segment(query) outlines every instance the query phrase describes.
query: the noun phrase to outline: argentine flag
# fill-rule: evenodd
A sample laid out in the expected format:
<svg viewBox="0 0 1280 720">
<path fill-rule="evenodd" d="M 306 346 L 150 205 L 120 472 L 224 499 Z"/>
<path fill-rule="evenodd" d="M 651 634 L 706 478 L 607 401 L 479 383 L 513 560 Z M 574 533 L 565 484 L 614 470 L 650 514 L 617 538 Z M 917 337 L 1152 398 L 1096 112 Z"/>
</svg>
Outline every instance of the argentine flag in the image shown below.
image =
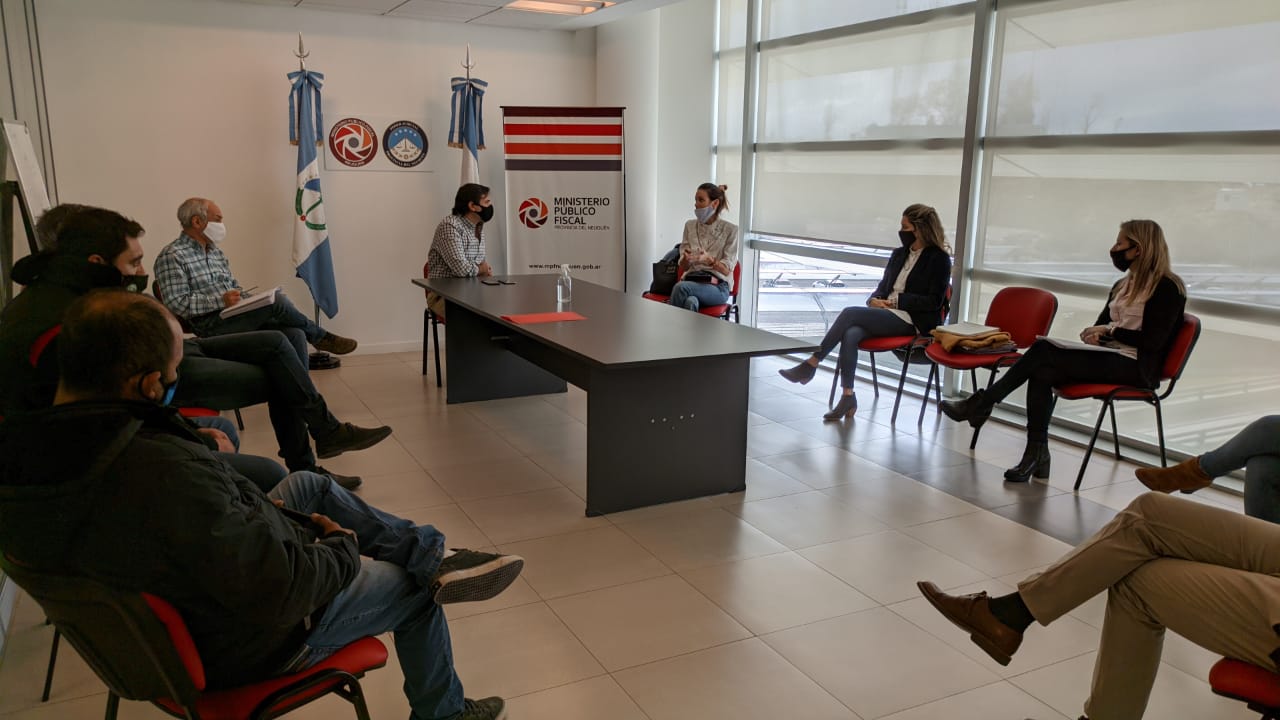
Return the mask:
<svg viewBox="0 0 1280 720">
<path fill-rule="evenodd" d="M 451 81 L 452 92 L 449 146 L 463 149 L 460 178 L 461 184 L 479 183 L 478 151 L 485 149 L 482 121 L 483 98 L 488 82 L 475 78 L 453 77 Z"/>
<path fill-rule="evenodd" d="M 338 313 L 338 303 L 329 238 L 326 225 L 320 183 L 317 147 L 319 123 L 319 90 L 324 76 L 319 73 L 303 70 L 288 74 L 293 83 L 291 98 L 291 113 L 296 110 L 294 128 L 298 145 L 297 168 L 297 184 L 294 202 L 293 257 L 297 276 L 307 284 L 317 307 L 331 319 Z"/>
</svg>

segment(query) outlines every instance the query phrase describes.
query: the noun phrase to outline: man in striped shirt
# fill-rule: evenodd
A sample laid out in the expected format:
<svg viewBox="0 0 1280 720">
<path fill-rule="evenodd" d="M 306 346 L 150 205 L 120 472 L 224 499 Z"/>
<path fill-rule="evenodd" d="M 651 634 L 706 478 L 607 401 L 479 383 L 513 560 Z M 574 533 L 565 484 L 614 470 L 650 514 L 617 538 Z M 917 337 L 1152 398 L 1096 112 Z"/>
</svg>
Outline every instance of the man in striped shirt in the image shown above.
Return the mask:
<svg viewBox="0 0 1280 720">
<path fill-rule="evenodd" d="M 284 333 L 296 349 L 304 366 L 308 363 L 307 342 L 322 351 L 346 355 L 356 349 L 357 341 L 327 332 L 299 311 L 284 295 L 278 293 L 273 304 L 227 318 L 220 317 L 221 311 L 251 296 L 232 275 L 227 258 L 218 246 L 225 237 L 226 231 L 220 207 L 212 201 L 202 198 L 190 198 L 181 204 L 177 213 L 183 233 L 158 254 L 155 265 L 157 295 L 174 314 L 186 320 L 197 334 L 203 337 L 258 330 L 278 330 Z"/>
<path fill-rule="evenodd" d="M 467 277 L 487 277 L 493 274 L 492 268 L 485 258 L 485 245 L 483 237 L 483 225 L 491 220 L 494 212 L 489 195 L 489 187 L 474 183 L 466 183 L 458 189 L 452 211 L 437 226 L 429 252 L 428 258 L 429 278 Z M 439 318 L 444 319 L 445 299 L 428 290 L 428 306 Z"/>
</svg>

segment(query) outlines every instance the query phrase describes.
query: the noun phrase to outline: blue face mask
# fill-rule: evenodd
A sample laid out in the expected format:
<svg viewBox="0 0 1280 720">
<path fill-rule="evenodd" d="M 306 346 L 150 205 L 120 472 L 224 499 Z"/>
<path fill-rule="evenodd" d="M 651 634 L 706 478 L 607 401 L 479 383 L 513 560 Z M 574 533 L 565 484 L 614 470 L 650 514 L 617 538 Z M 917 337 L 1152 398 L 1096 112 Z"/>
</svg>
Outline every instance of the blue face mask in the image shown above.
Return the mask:
<svg viewBox="0 0 1280 720">
<path fill-rule="evenodd" d="M 699 223 L 703 223 L 704 224 L 710 221 L 715 214 L 716 209 L 713 205 L 708 205 L 701 208 L 695 208 L 695 216 Z"/>
<path fill-rule="evenodd" d="M 165 383 L 162 382 L 162 396 L 155 402 L 161 406 L 168 406 L 171 402 L 176 392 L 176 388 L 180 379 L 176 376 L 171 382 Z M 139 377 L 137 390 L 139 395 L 146 396 L 142 388 L 142 379 Z"/>
</svg>

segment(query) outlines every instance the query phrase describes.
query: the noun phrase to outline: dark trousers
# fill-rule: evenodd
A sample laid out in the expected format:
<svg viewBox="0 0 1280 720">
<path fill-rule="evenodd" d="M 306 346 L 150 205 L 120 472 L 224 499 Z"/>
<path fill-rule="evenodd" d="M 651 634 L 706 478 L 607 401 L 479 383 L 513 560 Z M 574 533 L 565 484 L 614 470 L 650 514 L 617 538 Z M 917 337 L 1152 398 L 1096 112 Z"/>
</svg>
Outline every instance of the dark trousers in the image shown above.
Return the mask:
<svg viewBox="0 0 1280 720">
<path fill-rule="evenodd" d="M 1199 457 L 1202 471 L 1215 478 L 1242 467 L 1246 468 L 1244 507 L 1247 515 L 1280 524 L 1280 415 L 1271 415 L 1254 421 L 1222 446 Z"/>
<path fill-rule="evenodd" d="M 1020 386 L 1026 383 L 1027 434 L 1028 442 L 1047 442 L 1048 432 L 1054 401 L 1052 390 L 1055 385 L 1084 382 L 1119 384 L 1142 386 L 1146 385 L 1140 376 L 1136 360 L 1117 353 L 1059 348 L 1044 340 L 1039 340 L 1032 344 L 1023 356 L 1003 373 L 986 393 L 992 403 L 998 403 Z"/>
<path fill-rule="evenodd" d="M 282 458 L 291 471 L 314 469 L 317 462 L 310 443 L 310 437 L 320 438 L 334 430 L 341 424 L 329 411 L 325 401 L 312 382 L 306 365 L 300 360 L 292 344 L 279 331 L 257 331 L 201 338 L 184 343 L 184 358 L 179 367 L 180 380 L 174 403 L 178 406 L 198 406 L 216 409 L 229 409 L 266 401 Z M 257 396 L 247 399 L 245 390 L 237 385 L 236 377 L 256 387 Z M 254 373 L 261 378 L 249 383 L 248 378 Z"/>
<path fill-rule="evenodd" d="M 262 330 L 277 330 L 285 333 L 303 365 L 307 365 L 309 354 L 306 344 L 318 342 L 327 333 L 297 309 L 288 298 L 281 293 L 277 293 L 274 304 L 225 319 L 214 313 L 190 319 L 191 325 L 201 337 L 208 337 Z"/>
<path fill-rule="evenodd" d="M 867 338 L 912 335 L 916 333 L 916 329 L 912 324 L 905 322 L 891 311 L 881 308 L 859 307 L 847 307 L 841 312 L 824 337 L 816 354 L 819 359 L 825 358 L 837 344 L 841 346 L 838 362 L 842 388 L 848 389 L 853 387 L 857 363 L 859 343 Z"/>
</svg>

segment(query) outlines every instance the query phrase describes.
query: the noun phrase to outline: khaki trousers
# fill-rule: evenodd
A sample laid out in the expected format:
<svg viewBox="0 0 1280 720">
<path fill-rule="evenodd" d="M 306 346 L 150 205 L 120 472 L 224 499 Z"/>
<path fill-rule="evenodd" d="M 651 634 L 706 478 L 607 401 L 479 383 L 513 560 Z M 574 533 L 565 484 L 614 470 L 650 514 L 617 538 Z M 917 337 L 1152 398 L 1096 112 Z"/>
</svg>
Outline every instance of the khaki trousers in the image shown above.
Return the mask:
<svg viewBox="0 0 1280 720">
<path fill-rule="evenodd" d="M 445 308 L 446 302 L 445 298 L 431 291 L 427 291 L 427 307 L 442 321 L 445 317 Z"/>
<path fill-rule="evenodd" d="M 1090 696 L 1084 708 L 1089 720 L 1136 720 L 1143 715 L 1159 663 L 1165 627 L 1211 651 L 1276 671 L 1276 662 L 1271 656 L 1280 645 L 1275 626 L 1280 622 L 1280 526 L 1219 508 L 1152 492 L 1137 498 L 1094 536 L 1046 570 L 1019 583 L 1019 593 L 1037 621 L 1047 624 L 1107 589 L 1108 603 Z"/>
</svg>

